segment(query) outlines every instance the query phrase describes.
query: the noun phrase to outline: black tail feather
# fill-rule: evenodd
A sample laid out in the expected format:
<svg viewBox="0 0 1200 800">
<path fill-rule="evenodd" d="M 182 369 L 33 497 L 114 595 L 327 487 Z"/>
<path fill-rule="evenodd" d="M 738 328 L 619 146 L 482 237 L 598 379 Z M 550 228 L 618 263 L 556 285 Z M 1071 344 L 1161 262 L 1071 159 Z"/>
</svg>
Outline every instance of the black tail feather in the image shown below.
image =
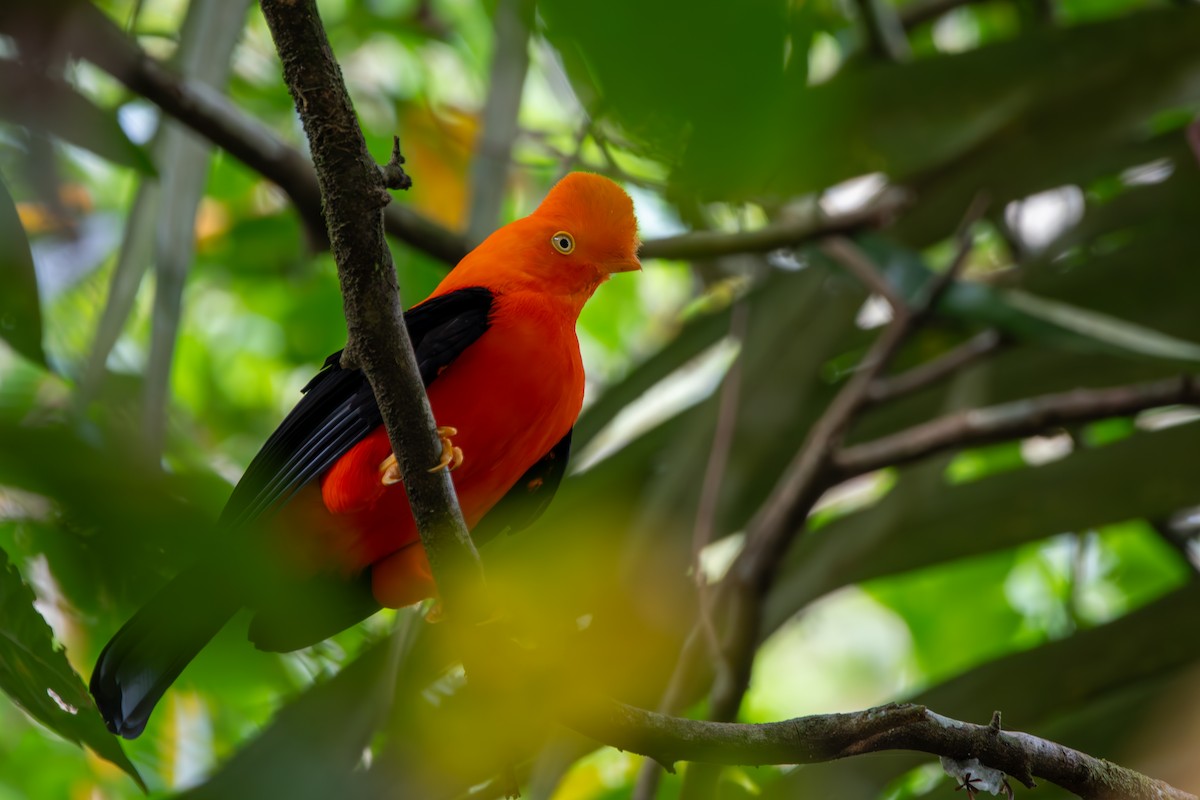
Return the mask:
<svg viewBox="0 0 1200 800">
<path fill-rule="evenodd" d="M 242 605 L 238 592 L 221 582 L 220 572 L 209 565 L 201 564 L 183 572 L 167 584 L 124 625 L 102 651 L 91 678 L 90 689 L 109 730 L 128 739 L 136 738 L 144 729 L 154 707 L 187 665 Z"/>
<path fill-rule="evenodd" d="M 255 604 L 255 614 L 249 626 L 248 637 L 258 649 L 270 652 L 289 652 L 316 644 L 362 621 L 381 609 L 372 592 L 370 571 L 366 570 L 351 580 L 337 574 L 319 574 L 286 586 L 277 587 L 271 597 Z"/>
</svg>

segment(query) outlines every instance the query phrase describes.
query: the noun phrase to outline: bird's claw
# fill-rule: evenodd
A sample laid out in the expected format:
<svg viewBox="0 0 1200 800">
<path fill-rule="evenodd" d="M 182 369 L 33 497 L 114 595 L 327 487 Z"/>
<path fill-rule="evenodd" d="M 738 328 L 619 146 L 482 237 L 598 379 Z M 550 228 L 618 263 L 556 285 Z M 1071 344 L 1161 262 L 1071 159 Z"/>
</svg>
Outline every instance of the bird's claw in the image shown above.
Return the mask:
<svg viewBox="0 0 1200 800">
<path fill-rule="evenodd" d="M 457 435 L 457 429 L 449 426 L 437 427 L 437 432 L 442 448 L 440 459 L 438 463 L 427 471 L 431 473 L 439 472 L 443 470 L 453 471 L 463 464 L 464 457 L 461 448 L 454 446 L 450 437 Z"/>
<path fill-rule="evenodd" d="M 457 434 L 457 428 L 446 426 L 437 428 L 437 432 L 442 448 L 439 462 L 427 471 L 432 473 L 444 470 L 453 471 L 463 464 L 464 457 L 461 448 L 454 446 L 450 438 Z M 401 482 L 400 468 L 396 457 L 393 452 L 379 465 L 382 486 L 390 486 Z"/>
<path fill-rule="evenodd" d="M 380 464 L 379 469 L 382 485 L 389 486 L 401 482 L 401 476 L 398 462 L 394 453 L 392 453 Z"/>
</svg>

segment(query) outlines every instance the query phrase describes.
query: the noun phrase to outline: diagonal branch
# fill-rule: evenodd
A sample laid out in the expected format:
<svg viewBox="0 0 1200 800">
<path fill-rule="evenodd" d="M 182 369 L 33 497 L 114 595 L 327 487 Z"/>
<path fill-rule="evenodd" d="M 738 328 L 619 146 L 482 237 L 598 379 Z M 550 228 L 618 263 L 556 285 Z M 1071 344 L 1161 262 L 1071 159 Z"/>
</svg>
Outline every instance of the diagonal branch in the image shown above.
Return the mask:
<svg viewBox="0 0 1200 800">
<path fill-rule="evenodd" d="M 283 141 L 263 123 L 245 113 L 224 96 L 197 82 L 181 78 L 162 62 L 146 54 L 133 39 L 91 3 L 75 3 L 60 24 L 66 47 L 121 81 L 128 89 L 158 105 L 162 110 L 283 189 L 297 207 L 310 230 L 323 240 L 326 227 L 321 214 L 321 194 L 312 162 L 301 151 Z M 394 204 L 384 210 L 387 232 L 439 260 L 453 264 L 468 250 L 462 237 L 402 205 Z M 0 29 L 17 36 L 32 33 L 21 24 L 28 21 L 13 9 L 0 7 Z"/>
<path fill-rule="evenodd" d="M 991 725 L 972 724 L 948 718 L 914 704 L 891 705 L 850 713 L 816 715 L 772 723 L 744 724 L 700 721 L 666 716 L 605 699 L 584 712 L 571 713 L 563 720 L 569 727 L 614 747 L 651 757 L 670 769 L 677 760 L 728 765 L 753 765 L 818 763 L 871 752 L 914 750 L 958 760 L 976 759 L 988 767 L 1001 770 L 1032 789 L 1035 777 L 1048 780 L 1088 800 L 1196 800 L 1195 796 L 1139 773 L 1030 734 L 1000 730 L 997 715 Z"/>
<path fill-rule="evenodd" d="M 639 255 L 645 259 L 655 258 L 685 260 L 708 258 L 745 253 L 763 253 L 783 248 L 794 247 L 833 234 L 846 234 L 868 227 L 884 225 L 900 213 L 912 200 L 907 194 L 897 190 L 885 194 L 876 202 L 854 211 L 836 215 L 804 214 L 791 219 L 777 221 L 758 229 L 734 232 L 699 231 L 651 240 L 643 243 Z"/>
<path fill-rule="evenodd" d="M 987 329 L 934 359 L 914 367 L 903 373 L 877 379 L 869 388 L 866 400 L 870 405 L 879 405 L 930 386 L 958 372 L 968 366 L 994 353 L 1005 345 L 1005 338 L 994 329 Z"/>
<path fill-rule="evenodd" d="M 342 363 L 362 368 L 377 398 L 421 538 L 448 611 L 474 619 L 483 579 L 481 567 L 446 472 L 430 473 L 424 468 L 437 462 L 440 451 L 433 418 L 405 326 L 393 262 L 384 237 L 383 209 L 390 200 L 383 171 L 371 158 L 313 0 L 262 0 L 261 6 L 282 62 L 284 78 L 294 99 L 310 143 L 343 294 L 349 339 Z"/>
<path fill-rule="evenodd" d="M 1088 422 L 1116 416 L 1129 416 L 1148 409 L 1177 404 L 1200 405 L 1200 376 L 1186 375 L 1173 379 L 1093 390 L 1078 390 L 1030 398 L 994 406 L 957 412 L 872 441 L 843 449 L 834 456 L 835 469 L 843 479 L 885 467 L 914 462 L 940 452 L 1036 435 L 1058 426 Z"/>
</svg>

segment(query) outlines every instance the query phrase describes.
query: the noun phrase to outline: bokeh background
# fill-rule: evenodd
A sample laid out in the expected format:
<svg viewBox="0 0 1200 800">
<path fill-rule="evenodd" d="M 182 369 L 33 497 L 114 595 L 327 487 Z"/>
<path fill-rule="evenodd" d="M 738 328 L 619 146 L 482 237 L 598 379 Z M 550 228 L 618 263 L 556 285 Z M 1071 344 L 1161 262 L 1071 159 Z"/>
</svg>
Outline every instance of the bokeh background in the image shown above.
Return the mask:
<svg viewBox="0 0 1200 800">
<path fill-rule="evenodd" d="M 740 550 L 743 532 L 822 411 L 889 318 L 886 305 L 812 245 L 811 234 L 850 216 L 865 222 L 857 243 L 902 292 L 948 266 L 956 228 L 981 191 L 989 198 L 963 275 L 897 357 L 896 370 L 934 359 L 976 336 L 995 338 L 987 353 L 945 380 L 877 406 L 856 420 L 850 440 L 864 441 L 958 409 L 1195 372 L 1200 358 L 1200 7 L 1147 0 L 605 0 L 321 0 L 320 9 L 371 147 L 382 161 L 399 133 L 415 187 L 393 200 L 451 234 L 451 251 L 530 211 L 565 171 L 584 168 L 614 177 L 633 195 L 647 254 L 643 273 L 618 276 L 599 290 L 578 324 L 589 379 L 586 409 L 576 429 L 573 473 L 538 526 L 484 547 L 485 564 L 509 615 L 536 640 L 558 642 L 573 678 L 645 707 L 657 707 L 696 612 L 693 547 L 698 526 L 710 532 L 698 564 L 714 582 Z M 166 117 L 102 55 L 132 45 L 294 149 L 306 146 L 260 11 L 246 0 L 17 0 L 0 9 L 0 545 L 0 727 L 0 798 L 136 798 L 135 772 L 155 797 L 495 796 L 515 780 L 528 798 L 629 798 L 642 760 L 553 727 L 526 736 L 516 708 L 480 710 L 463 687 L 462 674 L 416 611 L 385 612 L 319 646 L 285 656 L 255 652 L 236 619 L 185 673 L 138 740 L 117 745 L 91 706 L 83 685 L 102 644 L 167 578 L 218 541 L 211 526 L 231 485 L 345 331 L 335 270 L 318 229 L 270 179 Z M 1200 429 L 1193 409 L 1168 407 L 944 455 L 862 476 L 825 494 L 778 569 L 741 718 L 759 722 L 914 698 L 945 714 L 983 723 L 999 708 L 1005 722 L 1197 791 L 1198 628 Z M 929 757 L 893 753 L 801 768 L 724 769 L 716 780 L 720 797 L 950 798 L 955 785 Z M 423 299 L 450 264 L 402 235 L 391 240 L 405 303 Z M 766 228 L 800 231 L 771 248 L 682 251 L 675 236 L 698 230 L 737 235 Z M 88 45 L 63 32 L 80 10 L 94 15 Z M 700 675 L 682 710 L 703 717 L 708 676 Z M 731 418 L 729 449 L 713 448 L 720 419 Z M 658 796 L 676 797 L 681 779 L 667 775 Z"/>
</svg>

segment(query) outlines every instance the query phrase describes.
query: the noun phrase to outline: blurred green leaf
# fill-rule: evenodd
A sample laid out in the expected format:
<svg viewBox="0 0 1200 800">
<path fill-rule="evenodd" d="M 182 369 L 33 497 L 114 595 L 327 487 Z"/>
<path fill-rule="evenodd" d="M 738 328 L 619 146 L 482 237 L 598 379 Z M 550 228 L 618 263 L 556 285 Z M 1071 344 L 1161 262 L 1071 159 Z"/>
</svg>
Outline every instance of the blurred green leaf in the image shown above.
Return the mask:
<svg viewBox="0 0 1200 800">
<path fill-rule="evenodd" d="M 54 647 L 52 631 L 34 607 L 35 597 L 5 553 L 0 549 L 0 634 L 0 687 L 30 715 L 62 737 L 81 746 L 86 745 L 102 757 L 119 767 L 145 789 L 141 776 L 126 756 L 118 740 L 108 732 L 82 681 L 68 662 L 63 651 Z"/>
<path fill-rule="evenodd" d="M 816 598 L 841 586 L 1006 548 L 1069 531 L 1084 531 L 1133 519 L 1158 519 L 1200 502 L 1200 488 L 1188 476 L 1200 469 L 1200 425 L 1190 424 L 1152 433 L 1141 433 L 1105 446 L 1080 450 L 1059 461 L 993 475 L 970 483 L 948 486 L 913 468 L 903 470 L 895 487 L 875 505 L 843 517 L 800 539 L 786 558 L 767 605 L 768 631 Z"/>
<path fill-rule="evenodd" d="M 1064 332 L 1078 334 L 1085 338 L 1129 353 L 1183 362 L 1200 363 L 1200 345 L 1185 341 L 1098 313 L 1017 291 L 1003 293 L 1003 298 L 1011 308 L 1032 318 L 1042 320 Z"/>
<path fill-rule="evenodd" d="M 269 725 L 216 772 L 207 782 L 180 796 L 187 800 L 276 797 L 294 798 L 325 798 L 344 792 L 363 759 L 364 752 L 389 713 L 389 703 L 379 701 L 392 696 L 397 680 L 397 670 L 411 644 L 421 617 L 411 608 L 402 626 L 389 639 L 375 643 L 332 678 L 314 685 L 279 711 Z"/>
<path fill-rule="evenodd" d="M 1191 627 L 1200 598 L 1200 582 L 1193 582 L 1111 623 L 1078 632 L 1072 636 L 990 662 L 914 696 L 911 700 L 954 718 L 985 723 L 997 709 L 1003 713 L 1003 727 L 1045 736 L 1088 752 L 1111 753 L 1134 733 L 1154 706 L 1170 701 L 1163 682 L 1200 658 L 1200 638 L 1180 634 Z M 793 771 L 767 789 L 764 799 L 825 795 L 846 786 L 854 787 L 853 797 L 875 798 L 894 777 L 929 758 L 909 753 L 889 753 L 866 759 L 844 761 Z M 1054 797 L 1070 796 L 1056 791 Z"/>
<path fill-rule="evenodd" d="M 958 281 L 948 289 L 936 308 L 939 314 L 976 326 L 994 326 L 1014 338 L 1082 350 L 1185 363 L 1200 363 L 1200 344 L 1184 341 L 1148 328 L 1061 301 L 1037 297 L 1025 292 L 999 289 L 978 281 Z M 877 235 L 866 235 L 860 243 L 893 285 L 909 298 L 917 298 L 934 275 L 919 254 Z"/>
<path fill-rule="evenodd" d="M 1017 648 L 1035 645 L 1044 638 L 1044 631 L 1028 629 L 1019 613 L 1009 605 L 1005 591 L 1005 580 L 1019 557 L 1015 552 L 1007 551 L 954 563 L 952 567 L 928 569 L 866 584 L 864 590 L 903 618 L 911 631 L 915 659 L 923 674 L 934 680 L 958 674 L 966 669 Z M 947 596 L 957 598 L 956 602 L 946 603 Z"/>
<path fill-rule="evenodd" d="M 155 167 L 144 149 L 130 141 L 121 126 L 114 111 L 100 108 L 77 92 L 68 83 L 32 71 L 11 61 L 0 59 L 0 117 L 45 132 L 90 151 L 112 162 L 135 170 L 145 175 L 155 175 Z"/>
<path fill-rule="evenodd" d="M 13 199 L 4 180 L 0 176 L 0 281 L 5 289 L 0 295 L 0 336 L 21 355 L 40 365 L 46 364 L 42 343 L 42 322 L 37 278 L 28 241 Z"/>
<path fill-rule="evenodd" d="M 790 31 L 788 5 L 780 0 L 758 0 L 734 5 L 716 0 L 684 3 L 677 0 L 617 0 L 604 3 L 552 0 L 538 4 L 549 40 L 558 48 L 578 93 L 591 110 L 620 120 L 626 133 L 646 144 L 654 154 L 670 157 L 690 137 L 692 125 L 705 125 L 730 135 L 763 120 L 763 110 L 774 107 L 785 76 L 785 64 L 792 64 L 801 81 L 807 69 L 808 36 Z M 719 108 L 712 101 L 721 97 Z"/>
</svg>

